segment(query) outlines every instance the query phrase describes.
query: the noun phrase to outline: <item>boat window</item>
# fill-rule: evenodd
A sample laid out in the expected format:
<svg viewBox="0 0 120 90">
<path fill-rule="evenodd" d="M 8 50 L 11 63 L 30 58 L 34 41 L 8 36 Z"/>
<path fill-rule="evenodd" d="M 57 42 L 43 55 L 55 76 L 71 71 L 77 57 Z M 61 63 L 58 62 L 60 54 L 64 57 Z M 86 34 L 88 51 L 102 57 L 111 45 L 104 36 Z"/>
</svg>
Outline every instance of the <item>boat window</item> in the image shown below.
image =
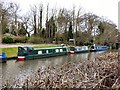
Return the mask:
<svg viewBox="0 0 120 90">
<path fill-rule="evenodd" d="M 63 49 L 60 49 L 60 52 L 63 52 Z"/>
<path fill-rule="evenodd" d="M 66 51 L 66 48 L 63 48 L 63 51 Z"/>
<path fill-rule="evenodd" d="M 46 50 L 44 49 L 43 48 L 42 53 L 46 53 Z"/>
<path fill-rule="evenodd" d="M 76 49 L 74 47 L 70 47 L 70 50 L 73 51 Z"/>
<path fill-rule="evenodd" d="M 30 52 L 34 50 L 32 47 L 27 47 L 27 51 Z"/>
<path fill-rule="evenodd" d="M 42 54 L 42 51 L 38 51 L 38 54 Z"/>
<path fill-rule="evenodd" d="M 47 49 L 46 52 L 47 53 L 49 53 Z"/>
<path fill-rule="evenodd" d="M 33 50 L 33 47 L 28 47 L 29 50 Z"/>
<path fill-rule="evenodd" d="M 25 49 L 21 47 L 20 48 L 19 46 L 18 51 L 24 51 Z"/>
<path fill-rule="evenodd" d="M 27 47 L 23 47 L 25 48 L 23 49 L 27 51 Z"/>
<path fill-rule="evenodd" d="M 59 52 L 59 49 L 56 49 L 56 52 Z"/>
</svg>

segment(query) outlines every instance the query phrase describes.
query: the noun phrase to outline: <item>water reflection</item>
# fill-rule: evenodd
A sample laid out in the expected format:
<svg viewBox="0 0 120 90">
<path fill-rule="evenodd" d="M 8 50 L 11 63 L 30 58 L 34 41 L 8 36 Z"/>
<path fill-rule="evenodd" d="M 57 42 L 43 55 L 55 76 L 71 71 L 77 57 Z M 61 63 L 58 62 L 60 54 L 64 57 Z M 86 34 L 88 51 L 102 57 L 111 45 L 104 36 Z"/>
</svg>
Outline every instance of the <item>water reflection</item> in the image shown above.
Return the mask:
<svg viewBox="0 0 120 90">
<path fill-rule="evenodd" d="M 2 65 L 2 75 L 3 81 L 8 80 L 12 81 L 11 82 L 17 78 L 27 78 L 25 77 L 32 74 L 40 67 L 44 67 L 42 68 L 49 67 L 55 67 L 55 68 L 60 66 L 64 64 L 66 61 L 66 63 L 69 62 L 74 62 L 78 61 L 82 62 L 93 58 L 97 53 L 85 53 L 83 54 L 78 54 L 70 55 L 62 56 L 54 57 L 46 58 L 35 60 L 28 60 L 20 62 L 15 62 L 15 60 L 8 61 L 7 63 Z"/>
</svg>

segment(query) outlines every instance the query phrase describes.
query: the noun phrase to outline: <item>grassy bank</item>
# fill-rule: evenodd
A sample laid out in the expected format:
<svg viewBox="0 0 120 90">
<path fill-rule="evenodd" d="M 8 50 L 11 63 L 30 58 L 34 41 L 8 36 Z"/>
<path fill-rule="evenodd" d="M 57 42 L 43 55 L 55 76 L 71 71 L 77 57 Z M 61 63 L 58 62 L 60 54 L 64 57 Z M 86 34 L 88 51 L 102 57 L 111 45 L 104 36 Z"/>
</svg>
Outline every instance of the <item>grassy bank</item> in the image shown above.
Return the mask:
<svg viewBox="0 0 120 90">
<path fill-rule="evenodd" d="M 7 57 L 8 57 L 8 58 L 17 56 L 18 47 L 17 49 L 17 47 L 13 47 L 11 48 L 2 48 L 2 52 L 5 52 Z"/>
<path fill-rule="evenodd" d="M 18 56 L 17 55 L 18 49 L 17 47 L 11 47 L 9 48 L 0 48 L 0 51 L 5 52 L 7 57 L 9 58 L 14 57 Z M 58 45 L 48 45 L 44 46 L 34 46 L 34 48 L 47 48 L 56 47 Z"/>
</svg>

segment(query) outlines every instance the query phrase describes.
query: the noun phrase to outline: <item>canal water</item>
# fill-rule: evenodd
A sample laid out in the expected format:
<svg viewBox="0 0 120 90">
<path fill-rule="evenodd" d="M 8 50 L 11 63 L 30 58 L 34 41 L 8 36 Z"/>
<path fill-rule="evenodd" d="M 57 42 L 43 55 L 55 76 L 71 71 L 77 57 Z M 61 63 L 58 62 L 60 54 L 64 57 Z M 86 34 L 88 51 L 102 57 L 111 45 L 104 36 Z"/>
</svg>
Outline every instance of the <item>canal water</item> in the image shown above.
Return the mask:
<svg viewBox="0 0 120 90">
<path fill-rule="evenodd" d="M 34 72 L 36 72 L 39 67 L 44 67 L 42 68 L 51 67 L 59 67 L 65 63 L 69 62 L 73 62 L 80 61 L 81 63 L 87 61 L 85 60 L 93 59 L 96 55 L 105 53 L 108 51 L 102 51 L 98 52 L 86 53 L 78 54 L 74 54 L 62 56 L 52 57 L 48 58 L 44 58 L 36 60 L 32 60 L 20 61 L 10 60 L 6 62 L 8 63 L 0 64 L 0 66 L 2 66 L 2 80 L 4 84 L 4 81 L 9 80 L 11 83 L 18 78 L 22 78 L 23 79 L 30 75 L 34 74 Z M 0 68 L 1 70 L 1 67 Z"/>
</svg>

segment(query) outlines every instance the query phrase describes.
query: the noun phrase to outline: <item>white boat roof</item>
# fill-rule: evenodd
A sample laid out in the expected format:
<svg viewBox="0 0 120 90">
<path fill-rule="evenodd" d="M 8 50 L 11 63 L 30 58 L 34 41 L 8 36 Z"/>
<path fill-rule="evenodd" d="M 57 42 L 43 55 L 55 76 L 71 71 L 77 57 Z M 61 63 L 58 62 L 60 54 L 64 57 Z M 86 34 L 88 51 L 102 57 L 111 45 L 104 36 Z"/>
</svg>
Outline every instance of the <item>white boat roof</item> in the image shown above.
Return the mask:
<svg viewBox="0 0 120 90">
<path fill-rule="evenodd" d="M 63 46 L 56 47 L 44 48 L 35 48 L 32 46 L 18 46 L 23 48 L 30 47 L 34 48 L 34 50 L 41 49 L 53 49 L 56 48 L 54 49 L 61 48 L 65 48 L 66 46 L 61 47 Z"/>
<path fill-rule="evenodd" d="M 55 49 L 62 48 L 66 48 L 64 47 L 52 47 L 48 48 L 34 48 L 34 50 L 41 49 Z"/>
</svg>

